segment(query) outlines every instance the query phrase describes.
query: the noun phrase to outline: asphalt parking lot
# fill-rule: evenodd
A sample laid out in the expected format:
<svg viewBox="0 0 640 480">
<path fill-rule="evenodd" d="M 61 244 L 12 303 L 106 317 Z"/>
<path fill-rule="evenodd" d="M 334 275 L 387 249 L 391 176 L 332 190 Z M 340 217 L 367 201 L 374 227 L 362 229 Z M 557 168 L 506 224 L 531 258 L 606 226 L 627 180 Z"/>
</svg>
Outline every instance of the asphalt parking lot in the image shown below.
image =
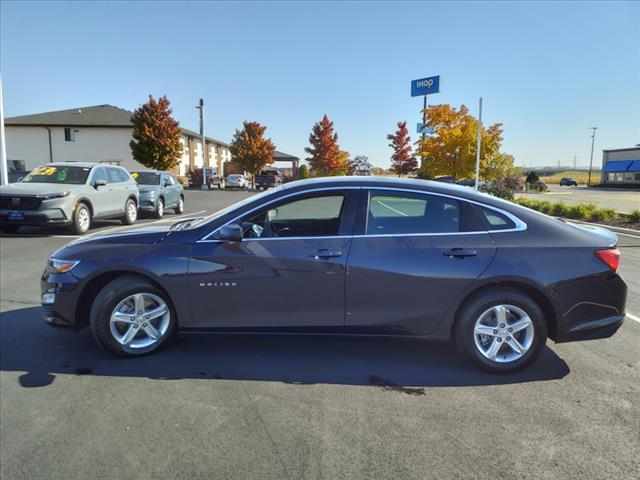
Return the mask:
<svg viewBox="0 0 640 480">
<path fill-rule="evenodd" d="M 628 317 L 620 331 L 608 340 L 556 345 L 549 341 L 537 364 L 521 372 L 503 377 L 482 373 L 461 359 L 452 345 L 408 340 L 231 336 L 186 338 L 158 354 L 133 360 L 117 359 L 98 349 L 87 330 L 77 333 L 51 329 L 42 323 L 38 280 L 48 255 L 75 237 L 64 232 L 25 229 L 18 234 L 0 237 L 0 477 L 8 479 L 193 478 L 286 479 L 535 478 L 637 478 L 640 464 L 640 237 L 620 232 L 621 272 L 629 286 Z M 187 192 L 186 214 L 211 212 L 248 195 L 244 192 Z M 96 229 L 120 228 L 119 222 L 103 222 Z M 178 217 L 168 213 L 165 222 Z"/>
<path fill-rule="evenodd" d="M 542 193 L 519 193 L 515 196 L 557 202 L 561 201 L 568 204 L 592 203 L 601 208 L 611 208 L 620 213 L 628 214 L 635 210 L 640 209 L 640 190 L 624 189 L 604 188 L 580 186 L 576 187 L 561 187 L 558 185 L 548 185 L 549 191 Z"/>
</svg>

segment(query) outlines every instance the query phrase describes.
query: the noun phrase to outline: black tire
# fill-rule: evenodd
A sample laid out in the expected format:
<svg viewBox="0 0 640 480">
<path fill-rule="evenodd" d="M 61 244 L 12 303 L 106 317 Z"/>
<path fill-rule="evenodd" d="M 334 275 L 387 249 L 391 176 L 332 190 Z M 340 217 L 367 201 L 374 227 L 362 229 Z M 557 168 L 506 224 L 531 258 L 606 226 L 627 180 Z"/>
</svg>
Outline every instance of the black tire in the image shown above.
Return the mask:
<svg viewBox="0 0 640 480">
<path fill-rule="evenodd" d="M 164 213 L 164 202 L 163 198 L 159 197 L 156 203 L 156 207 L 153 214 L 154 218 L 159 219 L 163 217 Z"/>
<path fill-rule="evenodd" d="M 537 303 L 527 295 L 517 290 L 508 288 L 497 288 L 489 290 L 485 290 L 471 297 L 465 301 L 458 314 L 455 326 L 455 341 L 461 353 L 483 370 L 493 373 L 507 373 L 516 371 L 524 368 L 536 360 L 545 344 L 547 336 L 547 328 L 543 312 Z M 486 357 L 481 353 L 476 345 L 474 331 L 476 322 L 485 311 L 497 305 L 512 305 L 524 311 L 531 320 L 533 328 L 533 340 L 528 350 L 519 358 L 509 362 L 501 363 Z M 501 348 L 511 351 L 506 345 Z"/>
<path fill-rule="evenodd" d="M 91 211 L 85 203 L 78 203 L 75 210 L 73 214 L 73 219 L 71 227 L 72 232 L 78 235 L 82 235 L 86 233 L 89 229 L 91 225 Z"/>
<path fill-rule="evenodd" d="M 172 303 L 165 293 L 160 290 L 145 278 L 133 275 L 127 275 L 115 279 L 105 286 L 97 295 L 92 305 L 90 315 L 90 324 L 93 335 L 96 341 L 102 348 L 115 355 L 125 357 L 132 357 L 144 355 L 160 350 L 175 336 L 177 321 L 175 310 Z M 170 316 L 170 322 L 169 327 L 156 343 L 151 346 L 133 349 L 125 347 L 116 340 L 111 332 L 110 321 L 110 316 L 118 304 L 129 296 L 138 293 L 149 293 L 159 297 L 169 306 Z"/>
<path fill-rule="evenodd" d="M 137 212 L 138 208 L 135 201 L 130 198 L 126 201 L 123 214 L 121 218 L 121 223 L 125 225 L 130 225 L 134 224 L 137 219 Z"/>
<path fill-rule="evenodd" d="M 13 225 L 10 224 L 6 225 L 1 225 L 0 227 L 0 231 L 4 233 L 14 233 L 18 232 L 21 226 L 19 225 Z"/>
<path fill-rule="evenodd" d="M 174 210 L 176 214 L 182 214 L 184 211 L 184 198 L 181 196 L 178 201 Z"/>
</svg>

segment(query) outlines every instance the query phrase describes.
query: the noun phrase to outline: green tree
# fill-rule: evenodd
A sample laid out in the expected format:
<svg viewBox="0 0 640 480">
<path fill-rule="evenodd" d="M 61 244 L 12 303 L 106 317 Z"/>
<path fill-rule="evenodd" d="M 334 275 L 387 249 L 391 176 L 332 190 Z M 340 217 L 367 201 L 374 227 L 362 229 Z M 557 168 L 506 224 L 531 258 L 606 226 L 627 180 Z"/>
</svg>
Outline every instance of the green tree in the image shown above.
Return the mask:
<svg viewBox="0 0 640 480">
<path fill-rule="evenodd" d="M 309 171 L 308 167 L 304 164 L 298 168 L 298 176 L 300 179 L 304 179 L 309 178 Z"/>
<path fill-rule="evenodd" d="M 129 144 L 134 160 L 148 168 L 164 171 L 174 168 L 179 162 L 183 149 L 181 141 L 182 131 L 178 123 L 172 116 L 172 111 L 169 107 L 170 103 L 166 96 L 161 97 L 157 100 L 149 94 L 149 101 L 134 111 L 131 117 L 133 128 L 132 139 Z"/>
<path fill-rule="evenodd" d="M 423 158 L 423 163 L 420 168 L 420 173 L 422 177 L 449 175 L 455 178 L 474 177 L 475 171 L 478 121 L 470 114 L 468 109 L 463 105 L 458 109 L 446 104 L 429 106 L 426 110 L 427 125 L 434 128 L 434 133 L 417 142 L 419 146 L 418 155 Z M 481 127 L 481 167 L 498 152 L 502 139 L 502 125 L 497 123 L 488 127 Z"/>
<path fill-rule="evenodd" d="M 230 146 L 232 161 L 242 169 L 251 175 L 252 186 L 255 186 L 255 175 L 259 173 L 266 165 L 273 163 L 273 156 L 276 150 L 270 138 L 263 138 L 267 128 L 259 123 L 250 121 L 243 121 L 243 130 L 236 130 Z"/>
<path fill-rule="evenodd" d="M 509 154 L 501 152 L 495 152 L 492 156 L 486 157 L 484 163 L 481 160 L 480 175 L 483 180 L 493 181 L 513 175 L 515 172 L 515 160 L 513 156 Z"/>
</svg>

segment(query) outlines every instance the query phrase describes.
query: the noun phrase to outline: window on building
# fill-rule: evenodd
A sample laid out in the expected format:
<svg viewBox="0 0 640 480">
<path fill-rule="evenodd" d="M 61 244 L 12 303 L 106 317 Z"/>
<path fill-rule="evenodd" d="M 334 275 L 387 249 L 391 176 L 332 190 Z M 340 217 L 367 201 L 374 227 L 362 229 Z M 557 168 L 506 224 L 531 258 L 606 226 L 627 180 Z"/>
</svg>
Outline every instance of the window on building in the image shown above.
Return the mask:
<svg viewBox="0 0 640 480">
<path fill-rule="evenodd" d="M 120 161 L 118 160 L 104 160 L 99 162 L 102 164 L 114 165 L 118 166 L 120 165 Z"/>
<path fill-rule="evenodd" d="M 70 142 L 75 142 L 76 140 L 76 132 L 77 131 L 72 128 L 66 127 L 68 128 L 64 128 L 65 141 Z"/>
<path fill-rule="evenodd" d="M 640 173 L 635 173 L 635 181 L 640 181 Z"/>
<path fill-rule="evenodd" d="M 624 174 L 622 173 L 616 173 L 615 180 L 615 181 L 620 182 L 622 182 L 624 179 Z"/>
<path fill-rule="evenodd" d="M 10 173 L 25 172 L 26 170 L 25 165 L 25 161 L 23 160 L 8 160 L 8 172 Z"/>
<path fill-rule="evenodd" d="M 627 182 L 633 181 L 633 173 L 631 172 L 626 172 L 625 175 L 624 181 Z"/>
</svg>

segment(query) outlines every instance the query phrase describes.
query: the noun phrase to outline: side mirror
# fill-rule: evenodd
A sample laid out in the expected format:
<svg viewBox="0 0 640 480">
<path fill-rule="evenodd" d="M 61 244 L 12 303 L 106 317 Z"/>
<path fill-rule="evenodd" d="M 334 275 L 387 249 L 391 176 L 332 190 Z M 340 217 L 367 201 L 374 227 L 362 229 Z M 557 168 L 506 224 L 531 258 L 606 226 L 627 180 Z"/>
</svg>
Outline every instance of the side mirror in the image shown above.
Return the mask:
<svg viewBox="0 0 640 480">
<path fill-rule="evenodd" d="M 170 182 L 168 180 L 164 180 L 163 182 L 163 186 L 165 187 L 170 186 Z"/>
<path fill-rule="evenodd" d="M 102 186 L 106 186 L 107 184 L 106 180 L 102 179 L 96 179 L 94 183 L 94 187 L 98 188 L 98 187 Z"/>
<path fill-rule="evenodd" d="M 230 225 L 225 225 L 220 228 L 215 237 L 220 240 L 234 242 L 238 242 L 242 241 L 243 237 L 243 231 L 241 226 L 237 224 L 228 224 Z"/>
</svg>

